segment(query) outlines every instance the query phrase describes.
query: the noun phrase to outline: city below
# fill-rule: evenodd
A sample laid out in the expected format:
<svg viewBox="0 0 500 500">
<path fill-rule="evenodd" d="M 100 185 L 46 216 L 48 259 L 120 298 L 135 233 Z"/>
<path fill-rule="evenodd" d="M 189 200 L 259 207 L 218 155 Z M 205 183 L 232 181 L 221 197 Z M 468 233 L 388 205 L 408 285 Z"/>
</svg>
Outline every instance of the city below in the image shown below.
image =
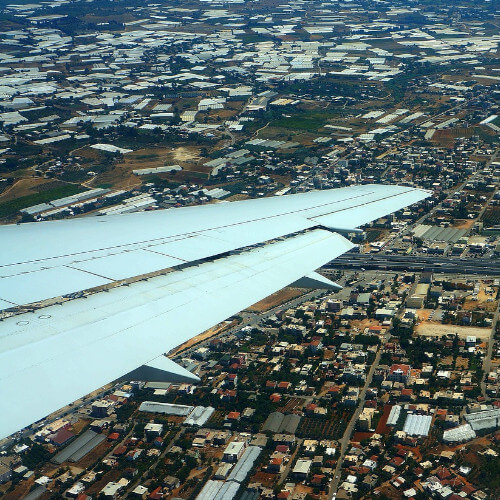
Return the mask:
<svg viewBox="0 0 500 500">
<path fill-rule="evenodd" d="M 0 2 L 0 436 L 0 500 L 96 499 L 275 500 L 389 499 L 394 500 L 494 500 L 500 498 L 500 53 L 500 6 L 497 1 L 246 0 L 7 0 Z"/>
</svg>

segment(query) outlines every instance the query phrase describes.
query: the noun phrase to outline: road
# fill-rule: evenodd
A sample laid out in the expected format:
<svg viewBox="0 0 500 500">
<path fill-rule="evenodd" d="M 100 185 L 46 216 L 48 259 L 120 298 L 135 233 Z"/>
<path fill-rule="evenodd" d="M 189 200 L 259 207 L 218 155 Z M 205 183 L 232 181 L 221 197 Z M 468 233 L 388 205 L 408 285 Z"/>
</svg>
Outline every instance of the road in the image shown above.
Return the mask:
<svg viewBox="0 0 500 500">
<path fill-rule="evenodd" d="M 446 256 L 423 256 L 407 255 L 346 253 L 333 261 L 323 268 L 327 271 L 332 268 L 371 269 L 378 269 L 400 271 L 430 271 L 444 273 L 469 274 L 487 275 L 494 277 L 500 276 L 500 259 L 481 258 L 481 257 L 462 259 L 458 257 Z"/>
<path fill-rule="evenodd" d="M 386 340 L 385 338 L 378 350 L 374 361 L 372 364 L 367 376 L 365 384 L 362 389 L 359 400 L 359 404 L 350 421 L 339 444 L 340 444 L 340 453 L 335 470 L 333 479 L 330 485 L 328 498 L 332 499 L 337 492 L 340 480 L 344 458 L 348 448 L 351 437 L 360 414 L 363 409 L 367 390 L 371 384 L 374 372 L 379 364 L 383 347 L 382 347 Z"/>
<path fill-rule="evenodd" d="M 131 482 L 123 498 L 128 498 L 129 495 L 132 495 L 133 490 L 142 482 L 143 478 L 147 475 L 151 475 L 156 468 L 160 462 L 176 443 L 186 430 L 183 426 L 176 434 L 174 437 L 161 453 L 153 464 L 143 472 L 144 473 Z"/>
<path fill-rule="evenodd" d="M 299 438 L 298 440 L 297 438 L 297 444 L 296 448 L 294 452 L 290 458 L 287 464 L 281 473 L 277 485 L 281 485 L 288 477 L 288 475 L 291 469 L 292 464 L 294 461 L 298 453 L 303 442 L 303 438 Z"/>
<path fill-rule="evenodd" d="M 256 326 L 264 320 L 275 314 L 276 312 L 281 310 L 295 307 L 306 301 L 313 300 L 325 293 L 325 290 L 313 290 L 311 291 L 272 308 L 265 312 L 261 313 L 257 312 L 244 311 L 238 315 L 242 317 L 242 321 L 237 325 L 196 344 L 188 348 L 177 353 L 172 359 L 177 361 L 184 357 L 188 356 L 201 347 L 205 347 L 209 345 L 212 340 L 217 339 L 222 340 L 228 338 L 247 326 Z"/>
<path fill-rule="evenodd" d="M 495 312 L 492 323 L 492 327 L 490 337 L 488 343 L 488 348 L 487 353 L 484 359 L 482 367 L 485 375 L 491 371 L 491 362 L 496 329 L 496 326 L 498 322 L 500 313 L 500 302 Z M 489 399 L 486 393 L 486 383 L 484 377 L 481 383 L 481 387 L 482 395 L 487 399 Z"/>
</svg>

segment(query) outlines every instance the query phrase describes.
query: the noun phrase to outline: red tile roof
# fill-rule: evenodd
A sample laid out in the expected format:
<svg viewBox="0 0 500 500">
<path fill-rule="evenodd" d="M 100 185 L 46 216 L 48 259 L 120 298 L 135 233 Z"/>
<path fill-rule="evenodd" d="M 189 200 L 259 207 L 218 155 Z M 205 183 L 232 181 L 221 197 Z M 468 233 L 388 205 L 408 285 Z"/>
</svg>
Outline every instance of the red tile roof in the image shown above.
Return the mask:
<svg viewBox="0 0 500 500">
<path fill-rule="evenodd" d="M 59 430 L 54 434 L 53 433 L 50 437 L 50 441 L 53 443 L 57 445 L 61 445 L 63 444 L 74 437 L 75 435 L 71 432 L 64 428 Z"/>
</svg>

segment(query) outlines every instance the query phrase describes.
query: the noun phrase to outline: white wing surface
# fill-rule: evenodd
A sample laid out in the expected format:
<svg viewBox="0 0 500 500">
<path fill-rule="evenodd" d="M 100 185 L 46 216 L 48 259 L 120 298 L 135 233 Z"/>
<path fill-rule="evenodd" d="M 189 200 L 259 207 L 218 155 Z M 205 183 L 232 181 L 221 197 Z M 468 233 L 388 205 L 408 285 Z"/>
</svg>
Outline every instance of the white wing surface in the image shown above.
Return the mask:
<svg viewBox="0 0 500 500">
<path fill-rule="evenodd" d="M 0 227 L 0 308 L 6 309 L 0 325 L 0 398 L 5 403 L 0 414 L 0 438 L 10 434 L 101 386 L 141 367 L 144 376 L 160 377 L 183 372 L 161 354 L 287 285 L 307 276 L 310 282 L 321 282 L 325 278 L 313 276 L 312 272 L 354 246 L 334 230 L 351 229 L 428 197 L 427 191 L 397 186 L 368 185 L 279 197 L 142 213 Z M 83 297 L 60 297 L 84 291 Z"/>
</svg>

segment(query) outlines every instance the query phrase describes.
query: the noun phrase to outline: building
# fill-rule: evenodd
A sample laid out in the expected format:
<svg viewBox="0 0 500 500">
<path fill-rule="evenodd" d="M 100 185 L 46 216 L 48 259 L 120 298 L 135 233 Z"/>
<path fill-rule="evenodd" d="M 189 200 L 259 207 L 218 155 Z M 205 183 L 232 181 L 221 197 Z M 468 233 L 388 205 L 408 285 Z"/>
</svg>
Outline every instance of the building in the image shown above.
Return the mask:
<svg viewBox="0 0 500 500">
<path fill-rule="evenodd" d="M 304 459 L 298 459 L 292 471 L 293 475 L 296 479 L 301 481 L 306 479 L 309 473 L 312 466 L 312 460 Z"/>
<path fill-rule="evenodd" d="M 229 443 L 224 451 L 223 456 L 223 462 L 233 463 L 237 462 L 241 457 L 245 450 L 246 444 L 245 442 L 234 441 Z"/>
<path fill-rule="evenodd" d="M 146 424 L 144 430 L 148 438 L 153 438 L 161 435 L 163 431 L 163 424 L 159 424 L 153 423 L 149 422 L 151 423 Z"/>
<path fill-rule="evenodd" d="M 112 401 L 100 400 L 99 401 L 95 401 L 92 405 L 92 416 L 96 417 L 97 418 L 104 418 L 108 416 L 114 403 Z"/>
<path fill-rule="evenodd" d="M 404 425 L 403 432 L 410 436 L 419 436 L 424 437 L 428 435 L 430 427 L 432 420 L 432 416 L 428 415 L 408 414 Z"/>
<path fill-rule="evenodd" d="M 471 424 L 466 424 L 450 429 L 443 431 L 443 441 L 447 443 L 460 443 L 468 441 L 475 438 L 476 434 L 470 425 Z"/>
<path fill-rule="evenodd" d="M 399 382 L 407 384 L 409 380 L 411 372 L 411 366 L 404 364 L 395 364 L 391 366 L 391 367 L 387 376 L 387 380 L 395 382 Z"/>
</svg>

